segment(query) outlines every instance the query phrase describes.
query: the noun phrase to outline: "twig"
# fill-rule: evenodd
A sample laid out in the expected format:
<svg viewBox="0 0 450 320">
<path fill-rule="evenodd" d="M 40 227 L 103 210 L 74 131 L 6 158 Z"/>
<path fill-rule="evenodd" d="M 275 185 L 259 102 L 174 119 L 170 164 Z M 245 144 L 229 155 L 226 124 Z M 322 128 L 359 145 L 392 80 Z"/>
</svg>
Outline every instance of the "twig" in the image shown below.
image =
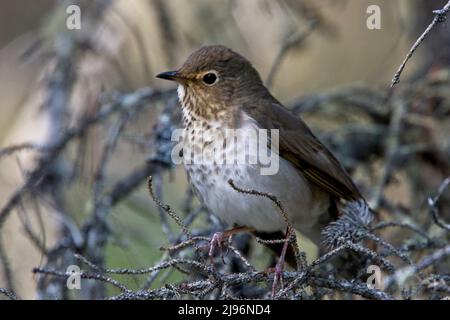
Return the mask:
<svg viewBox="0 0 450 320">
<path fill-rule="evenodd" d="M 308 284 L 323 287 L 324 287 L 344 292 L 347 292 L 359 295 L 365 298 L 379 300 L 393 300 L 394 298 L 388 294 L 382 291 L 376 289 L 372 289 L 365 283 L 360 283 L 352 281 L 330 279 L 324 278 L 313 277 L 308 280 Z"/>
<path fill-rule="evenodd" d="M 11 267 L 9 259 L 6 254 L 4 246 L 3 239 L 0 239 L 0 261 L 2 265 L 3 273 L 2 277 L 5 279 L 6 283 L 7 289 L 13 292 L 15 291 L 14 288 L 14 275 L 12 270 Z M 0 233 L 0 237 L 2 236 Z"/>
<path fill-rule="evenodd" d="M 163 262 L 156 266 L 148 268 L 142 269 L 130 269 L 126 268 L 118 269 L 107 269 L 97 265 L 93 263 L 86 258 L 82 256 L 77 254 L 76 258 L 80 260 L 96 271 L 103 273 L 111 274 L 126 275 L 139 275 L 151 273 L 158 270 L 166 269 L 175 265 L 184 264 L 189 265 L 203 271 L 207 274 L 211 274 L 211 269 L 207 267 L 203 264 L 193 260 L 181 259 L 172 259 L 168 261 Z"/>
<path fill-rule="evenodd" d="M 383 169 L 382 174 L 376 187 L 374 192 L 373 201 L 371 207 L 376 211 L 378 210 L 381 202 L 384 188 L 388 182 L 394 168 L 395 160 L 398 150 L 400 146 L 400 136 L 402 128 L 402 123 L 405 112 L 406 114 L 406 109 L 405 102 L 401 101 L 396 101 L 394 104 L 394 111 L 390 123 L 389 127 L 388 136 L 386 140 L 386 148 L 385 153 L 386 157 L 385 164 Z"/>
<path fill-rule="evenodd" d="M 259 196 L 264 197 L 270 200 L 276 206 L 277 210 L 285 222 L 287 226 L 286 239 L 285 241 L 289 241 L 292 246 L 293 250 L 294 250 L 296 259 L 302 256 L 298 253 L 299 249 L 293 225 L 289 220 L 288 216 L 282 204 L 275 195 L 268 193 L 255 190 L 251 189 L 243 189 L 235 185 L 233 180 L 229 178 L 228 182 L 230 186 L 238 192 L 246 194 Z M 304 261 L 296 261 L 297 267 L 301 267 L 304 263 Z"/>
<path fill-rule="evenodd" d="M 290 49 L 297 47 L 307 38 L 307 36 L 311 34 L 318 24 L 318 21 L 314 19 L 314 20 L 310 21 L 304 30 L 298 32 L 286 38 L 276 56 L 273 63 L 266 81 L 266 85 L 269 89 L 272 85 L 277 71 L 278 71 L 281 64 Z"/>
<path fill-rule="evenodd" d="M 41 152 L 45 152 L 45 148 L 42 146 L 34 143 L 28 142 L 24 143 L 23 143 L 7 147 L 0 149 L 0 158 L 7 156 L 19 151 L 28 150 L 33 150 Z"/>
<path fill-rule="evenodd" d="M 100 274 L 96 274 L 88 273 L 81 271 L 79 274 L 80 278 L 84 279 L 95 280 L 106 283 L 108 283 L 119 289 L 123 292 L 131 292 L 131 290 L 124 285 L 117 281 L 109 277 L 105 277 Z M 35 268 L 31 271 L 34 273 L 54 276 L 67 279 L 74 274 L 69 273 L 61 272 L 56 270 L 44 268 Z"/>
<path fill-rule="evenodd" d="M 406 65 L 406 64 L 413 55 L 416 50 L 421 44 L 430 32 L 435 26 L 437 24 L 443 22 L 446 18 L 447 13 L 450 11 L 450 0 L 442 9 L 433 11 L 435 15 L 432 21 L 426 29 L 416 41 L 411 48 L 406 57 L 395 74 L 391 82 L 391 89 L 400 82 L 400 77 Z"/>
<path fill-rule="evenodd" d="M 450 177 L 447 177 L 442 183 L 439 187 L 437 193 L 434 197 L 428 197 L 428 204 L 430 208 L 434 222 L 443 229 L 447 231 L 448 232 L 450 232 L 450 224 L 447 224 L 440 216 L 438 208 L 437 208 L 439 200 L 445 190 L 450 184 Z"/>
<path fill-rule="evenodd" d="M 0 288 L 0 294 L 2 294 L 9 298 L 11 300 L 19 300 L 19 297 L 12 291 L 5 288 Z"/>
<path fill-rule="evenodd" d="M 48 147 L 49 151 L 41 158 L 35 168 L 29 175 L 25 183 L 15 191 L 4 206 L 0 210 L 0 229 L 6 218 L 29 190 L 29 189 L 37 184 L 47 172 L 52 162 L 73 138 L 83 135 L 89 129 L 94 125 L 103 121 L 119 111 L 123 110 L 132 109 L 138 110 L 153 100 L 158 100 L 163 99 L 173 92 L 164 92 L 158 91 L 148 88 L 144 88 L 130 94 L 117 97 L 114 102 L 103 105 L 97 113 L 90 117 L 81 120 L 79 125 L 65 130 L 65 134 L 56 141 L 52 145 Z"/>
<path fill-rule="evenodd" d="M 159 215 L 162 228 L 163 231 L 167 238 L 168 238 L 169 242 L 173 243 L 175 239 L 174 235 L 171 229 L 167 215 L 165 212 L 166 211 L 159 206 L 158 207 Z M 161 175 L 159 172 L 155 172 L 157 173 L 152 177 L 154 178 L 154 182 L 153 184 L 155 189 L 155 193 L 159 199 L 163 199 L 162 183 L 163 183 Z"/>
<path fill-rule="evenodd" d="M 431 254 L 426 256 L 420 260 L 417 264 L 400 269 L 395 272 L 392 276 L 385 278 L 384 283 L 384 287 L 387 288 L 394 283 L 401 285 L 410 277 L 416 274 L 422 270 L 447 257 L 450 256 L 450 245 L 447 246 L 434 252 Z"/>
<path fill-rule="evenodd" d="M 188 239 L 192 239 L 192 235 L 188 228 L 185 226 L 181 218 L 167 205 L 162 203 L 155 195 L 153 191 L 152 180 L 152 176 L 150 176 L 147 181 L 148 185 L 148 190 L 150 195 L 154 202 L 170 216 L 177 224 L 181 229 Z"/>
<path fill-rule="evenodd" d="M 409 230 L 421 236 L 427 240 L 428 242 L 432 242 L 433 241 L 426 233 L 415 226 L 407 223 L 403 223 L 394 221 L 384 221 L 372 227 L 371 230 L 372 232 L 375 231 L 386 228 L 393 227 L 404 228 Z"/>
<path fill-rule="evenodd" d="M 278 200 L 276 196 L 270 193 L 263 192 L 252 189 L 244 189 L 239 187 L 235 185 L 234 181 L 231 179 L 229 179 L 228 182 L 232 188 L 241 193 L 252 195 L 254 195 L 264 197 L 270 200 L 278 208 L 279 212 L 289 229 L 293 230 L 294 229 L 287 215 L 281 202 L 281 201 Z"/>
<path fill-rule="evenodd" d="M 405 254 L 383 239 L 374 235 L 368 232 L 365 236 L 366 239 L 369 239 L 373 241 L 377 244 L 385 248 L 389 253 L 394 255 L 398 257 L 403 260 L 406 264 L 408 264 L 412 265 L 413 263 L 409 257 Z"/>
</svg>

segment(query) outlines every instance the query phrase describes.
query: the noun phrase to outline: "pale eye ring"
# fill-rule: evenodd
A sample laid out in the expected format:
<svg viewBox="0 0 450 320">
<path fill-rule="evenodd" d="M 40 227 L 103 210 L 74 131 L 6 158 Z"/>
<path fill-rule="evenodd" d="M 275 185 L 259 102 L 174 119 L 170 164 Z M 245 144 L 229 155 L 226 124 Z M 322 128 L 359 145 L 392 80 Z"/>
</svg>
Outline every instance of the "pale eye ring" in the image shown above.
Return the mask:
<svg viewBox="0 0 450 320">
<path fill-rule="evenodd" d="M 216 72 L 213 71 L 209 71 L 211 72 L 207 72 L 204 76 L 203 74 L 202 80 L 204 84 L 208 86 L 212 86 L 218 82 L 219 78 Z"/>
</svg>

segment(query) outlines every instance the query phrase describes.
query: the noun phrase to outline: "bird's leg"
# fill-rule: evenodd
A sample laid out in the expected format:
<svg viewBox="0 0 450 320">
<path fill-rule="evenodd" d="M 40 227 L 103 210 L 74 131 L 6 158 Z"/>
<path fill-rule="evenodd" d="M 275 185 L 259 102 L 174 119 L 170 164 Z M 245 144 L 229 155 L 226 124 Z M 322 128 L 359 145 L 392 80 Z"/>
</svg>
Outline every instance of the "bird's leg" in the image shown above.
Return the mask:
<svg viewBox="0 0 450 320">
<path fill-rule="evenodd" d="M 276 289 L 279 282 L 281 290 L 284 287 L 283 274 L 285 259 L 286 253 L 290 242 L 290 238 L 291 232 L 289 226 L 286 232 L 286 237 L 282 250 L 281 254 L 277 263 L 275 266 L 274 275 L 274 279 L 272 289 L 272 298 L 274 298 Z"/>
<path fill-rule="evenodd" d="M 225 231 L 223 232 L 215 232 L 211 239 L 209 249 L 209 258 L 212 259 L 214 255 L 215 250 L 217 247 L 221 249 L 221 253 L 222 251 L 222 244 L 224 240 L 237 233 L 242 232 L 248 231 L 252 231 L 254 229 L 247 227 L 237 227 Z M 222 261 L 223 259 L 223 254 L 222 256 Z"/>
<path fill-rule="evenodd" d="M 214 233 L 210 241 L 209 252 L 208 257 L 212 260 L 214 253 L 217 247 L 219 247 L 221 250 L 222 253 L 222 243 L 225 239 L 224 233 L 222 232 L 217 232 L 215 233 Z"/>
</svg>

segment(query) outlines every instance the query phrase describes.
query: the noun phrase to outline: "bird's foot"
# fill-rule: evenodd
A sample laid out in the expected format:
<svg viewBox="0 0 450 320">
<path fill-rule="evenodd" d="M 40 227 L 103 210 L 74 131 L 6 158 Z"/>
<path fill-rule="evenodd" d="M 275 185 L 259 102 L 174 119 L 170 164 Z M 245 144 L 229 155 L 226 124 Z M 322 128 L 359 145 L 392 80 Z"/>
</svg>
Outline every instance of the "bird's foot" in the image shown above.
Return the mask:
<svg viewBox="0 0 450 320">
<path fill-rule="evenodd" d="M 216 248 L 219 248 L 221 253 L 222 261 L 224 262 L 223 248 L 223 244 L 222 243 L 230 236 L 223 232 L 215 232 L 210 241 L 209 250 L 209 251 L 208 255 L 210 260 L 212 261 Z"/>
<path fill-rule="evenodd" d="M 234 234 L 247 231 L 251 231 L 254 229 L 247 227 L 235 227 L 235 228 L 221 232 L 216 232 L 212 237 L 209 244 L 209 251 L 208 255 L 210 260 L 212 261 L 216 248 L 219 248 L 221 251 L 221 255 L 223 263 L 225 263 L 224 259 L 223 248 L 223 244 L 225 240 L 229 240 Z"/>
<path fill-rule="evenodd" d="M 281 252 L 280 257 L 275 267 L 274 274 L 274 279 L 272 287 L 272 299 L 276 298 L 275 297 L 276 290 L 279 284 L 280 289 L 282 290 L 284 286 L 284 282 L 283 275 L 285 260 L 286 254 L 289 244 L 289 238 L 292 231 L 288 228 L 286 231 L 286 238 Z"/>
<path fill-rule="evenodd" d="M 272 287 L 272 299 L 276 298 L 275 297 L 276 292 L 278 285 L 282 290 L 284 287 L 284 280 L 283 276 L 284 266 L 284 259 L 279 259 L 279 260 L 276 265 L 273 272 L 274 272 L 274 279 Z"/>
</svg>

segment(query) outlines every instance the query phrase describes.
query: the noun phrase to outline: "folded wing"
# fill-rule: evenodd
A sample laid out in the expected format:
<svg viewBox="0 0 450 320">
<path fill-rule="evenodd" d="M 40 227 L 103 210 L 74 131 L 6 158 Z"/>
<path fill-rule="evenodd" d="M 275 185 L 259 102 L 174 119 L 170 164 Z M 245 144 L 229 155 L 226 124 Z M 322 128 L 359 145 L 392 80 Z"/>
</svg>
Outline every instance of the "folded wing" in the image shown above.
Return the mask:
<svg viewBox="0 0 450 320">
<path fill-rule="evenodd" d="M 304 122 L 279 103 L 275 98 L 267 96 L 251 104 L 244 105 L 243 110 L 247 115 L 254 119 L 261 128 L 268 129 L 279 129 L 279 152 L 280 156 L 292 163 L 308 180 L 320 187 L 338 199 L 351 200 L 356 200 L 362 198 L 361 194 L 344 168 L 332 154 L 314 135 Z"/>
</svg>

